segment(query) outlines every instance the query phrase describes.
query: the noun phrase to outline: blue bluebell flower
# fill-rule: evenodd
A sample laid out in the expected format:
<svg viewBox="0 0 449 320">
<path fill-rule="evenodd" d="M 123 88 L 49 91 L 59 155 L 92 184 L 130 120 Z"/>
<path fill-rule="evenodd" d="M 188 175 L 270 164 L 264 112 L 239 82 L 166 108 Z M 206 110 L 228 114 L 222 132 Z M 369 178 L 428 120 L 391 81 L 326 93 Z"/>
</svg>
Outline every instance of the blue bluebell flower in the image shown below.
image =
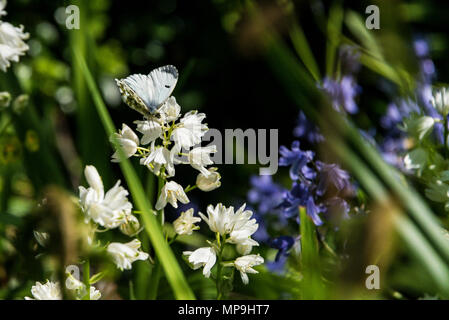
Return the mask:
<svg viewBox="0 0 449 320">
<path fill-rule="evenodd" d="M 250 180 L 251 188 L 247 195 L 248 201 L 252 204 L 257 204 L 257 208 L 256 211 L 261 214 L 265 214 L 276 209 L 282 201 L 285 190 L 283 187 L 273 181 L 272 176 L 265 175 L 263 176 L 251 176 Z"/>
<path fill-rule="evenodd" d="M 307 164 L 312 160 L 314 156 L 314 152 L 310 151 L 302 151 L 300 148 L 300 142 L 295 140 L 292 144 L 291 150 L 284 146 L 280 146 L 280 152 L 281 156 L 279 160 L 279 166 L 290 166 L 290 178 L 293 180 L 298 180 L 302 176 L 312 176 L 313 172 L 311 168 L 307 168 Z"/>
<path fill-rule="evenodd" d="M 325 194 L 332 185 L 338 193 L 344 189 L 351 189 L 350 177 L 349 173 L 341 168 L 336 164 L 327 164 L 317 160 L 316 164 L 319 173 L 318 176 L 317 194 L 321 196 Z"/>
<path fill-rule="evenodd" d="M 278 250 L 275 259 L 276 262 L 279 261 L 282 256 L 288 256 L 288 251 L 292 248 L 295 243 L 295 239 L 293 237 L 289 236 L 281 236 L 274 238 L 269 241 L 269 246 Z"/>
<path fill-rule="evenodd" d="M 304 113 L 301 110 L 297 120 L 297 124 L 293 131 L 293 135 L 298 138 L 302 138 L 311 144 L 315 144 L 324 141 L 324 138 L 320 132 L 317 126 L 307 119 Z"/>
<path fill-rule="evenodd" d="M 326 77 L 323 82 L 322 88 L 328 95 L 331 100 L 333 108 L 340 112 L 346 110 L 347 113 L 353 114 L 358 112 L 358 107 L 355 101 L 356 96 L 358 95 L 361 90 L 360 86 L 358 86 L 355 80 L 352 76 L 343 76 L 339 81 L 331 79 Z M 343 106 L 344 110 L 341 109 Z"/>
</svg>

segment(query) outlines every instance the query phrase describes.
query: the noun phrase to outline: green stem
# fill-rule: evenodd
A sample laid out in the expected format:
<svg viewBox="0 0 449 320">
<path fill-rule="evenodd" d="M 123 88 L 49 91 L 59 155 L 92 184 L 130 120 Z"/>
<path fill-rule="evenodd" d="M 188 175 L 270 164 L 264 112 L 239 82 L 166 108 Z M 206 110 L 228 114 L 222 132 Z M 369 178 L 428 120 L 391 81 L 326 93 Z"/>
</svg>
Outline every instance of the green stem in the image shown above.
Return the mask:
<svg viewBox="0 0 449 320">
<path fill-rule="evenodd" d="M 160 260 L 155 257 L 155 263 L 151 275 L 149 293 L 148 297 L 150 300 L 154 300 L 157 298 L 157 294 L 161 275 L 162 272 Z M 165 184 L 165 178 L 163 178 L 165 172 L 165 168 L 162 168 L 158 180 L 158 188 L 157 197 L 159 197 L 162 189 Z M 163 230 L 164 218 L 164 209 L 159 210 L 157 215 L 158 221 L 161 226 L 162 231 Z"/>
<path fill-rule="evenodd" d="M 218 232 L 217 235 L 217 242 L 219 246 L 218 258 L 217 271 L 216 281 L 217 295 L 217 300 L 222 300 L 223 298 L 222 285 L 222 273 L 223 269 L 222 260 L 222 255 L 225 244 L 225 236 L 223 236 L 223 239 L 221 243 L 220 240 L 220 236 Z"/>
<path fill-rule="evenodd" d="M 86 294 L 83 298 L 83 300 L 90 300 L 90 263 L 88 258 L 86 258 L 86 259 L 83 266 L 83 282 L 85 285 L 87 293 Z"/>
<path fill-rule="evenodd" d="M 444 128 L 444 137 L 443 135 L 444 152 L 445 158 L 448 158 L 449 154 L 448 146 L 447 142 L 448 136 L 448 118 L 446 115 L 444 118 L 444 124 L 443 122 Z"/>
</svg>

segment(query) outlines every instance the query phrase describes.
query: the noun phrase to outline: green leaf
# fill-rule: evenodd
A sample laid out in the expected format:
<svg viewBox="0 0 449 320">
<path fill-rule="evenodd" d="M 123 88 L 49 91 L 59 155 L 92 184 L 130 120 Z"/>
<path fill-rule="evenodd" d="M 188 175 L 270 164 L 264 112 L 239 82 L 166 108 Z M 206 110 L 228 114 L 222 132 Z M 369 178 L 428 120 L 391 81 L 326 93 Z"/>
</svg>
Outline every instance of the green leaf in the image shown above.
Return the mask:
<svg viewBox="0 0 449 320">
<path fill-rule="evenodd" d="M 313 221 L 308 216 L 304 207 L 299 208 L 300 220 L 301 248 L 301 270 L 303 274 L 303 277 L 301 289 L 301 299 L 323 299 L 325 294 L 325 289 L 323 281 L 321 279 L 320 260 L 316 230 Z"/>
</svg>

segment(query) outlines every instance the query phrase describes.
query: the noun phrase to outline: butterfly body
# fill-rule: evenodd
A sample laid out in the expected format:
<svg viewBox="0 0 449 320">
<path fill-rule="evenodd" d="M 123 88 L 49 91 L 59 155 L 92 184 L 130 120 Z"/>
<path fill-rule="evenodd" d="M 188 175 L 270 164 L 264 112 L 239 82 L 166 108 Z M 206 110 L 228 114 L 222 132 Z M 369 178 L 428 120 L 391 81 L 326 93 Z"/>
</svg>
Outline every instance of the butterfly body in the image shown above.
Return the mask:
<svg viewBox="0 0 449 320">
<path fill-rule="evenodd" d="M 178 73 L 177 68 L 171 65 L 167 65 L 153 70 L 148 75 L 136 74 L 129 76 L 125 79 L 115 80 L 120 90 L 123 99 L 126 104 L 146 117 L 153 115 L 165 102 L 169 98 L 175 87 L 178 79 Z"/>
</svg>

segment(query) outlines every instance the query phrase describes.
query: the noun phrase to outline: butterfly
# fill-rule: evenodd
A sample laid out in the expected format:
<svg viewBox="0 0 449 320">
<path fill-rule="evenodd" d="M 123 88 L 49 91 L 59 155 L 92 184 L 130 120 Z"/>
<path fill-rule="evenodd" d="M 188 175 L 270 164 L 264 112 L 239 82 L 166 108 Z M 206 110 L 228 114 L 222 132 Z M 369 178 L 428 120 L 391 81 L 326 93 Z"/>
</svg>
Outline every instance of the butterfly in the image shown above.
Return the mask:
<svg viewBox="0 0 449 320">
<path fill-rule="evenodd" d="M 175 87 L 179 76 L 178 71 L 173 65 L 166 65 L 153 70 L 148 75 L 138 74 L 131 75 L 123 79 L 116 79 L 116 82 L 120 90 L 123 100 L 126 104 L 146 117 L 154 115 L 157 111 L 166 101 L 169 98 Z"/>
</svg>

